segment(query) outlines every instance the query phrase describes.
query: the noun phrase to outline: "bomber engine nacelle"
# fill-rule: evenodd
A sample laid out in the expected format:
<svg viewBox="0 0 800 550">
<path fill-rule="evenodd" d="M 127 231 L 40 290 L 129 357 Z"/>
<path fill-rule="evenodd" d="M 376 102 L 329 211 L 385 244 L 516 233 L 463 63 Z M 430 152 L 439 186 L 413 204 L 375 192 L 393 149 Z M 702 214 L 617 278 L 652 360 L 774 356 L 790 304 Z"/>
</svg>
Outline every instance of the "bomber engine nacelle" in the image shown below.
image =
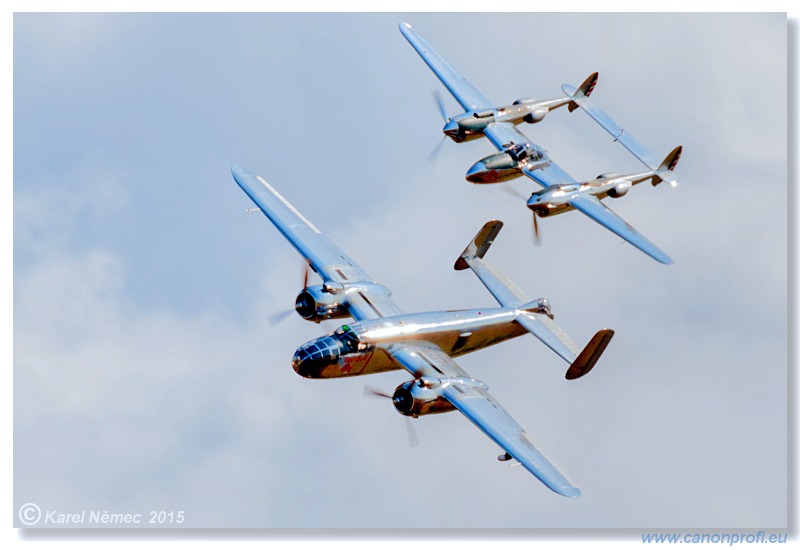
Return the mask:
<svg viewBox="0 0 800 550">
<path fill-rule="evenodd" d="M 618 198 L 624 196 L 629 191 L 632 186 L 631 181 L 622 181 L 613 186 L 607 193 L 609 197 Z"/>
<path fill-rule="evenodd" d="M 466 174 L 466 179 L 472 183 L 481 184 L 490 184 L 503 182 L 520 176 L 519 161 L 513 158 L 510 153 L 504 151 L 489 156 L 477 162 L 470 168 Z"/>
<path fill-rule="evenodd" d="M 456 409 L 446 398 L 442 397 L 434 390 L 438 385 L 438 380 L 431 380 L 424 377 L 417 380 L 405 382 L 397 387 L 392 397 L 393 404 L 398 412 L 406 416 L 417 417 L 422 415 L 442 413 Z"/>
<path fill-rule="evenodd" d="M 321 285 L 306 287 L 297 297 L 295 304 L 295 311 L 304 319 L 318 323 L 324 320 L 350 317 L 349 313 L 345 304 L 340 303 L 340 296 L 336 294 L 329 292 Z"/>
</svg>

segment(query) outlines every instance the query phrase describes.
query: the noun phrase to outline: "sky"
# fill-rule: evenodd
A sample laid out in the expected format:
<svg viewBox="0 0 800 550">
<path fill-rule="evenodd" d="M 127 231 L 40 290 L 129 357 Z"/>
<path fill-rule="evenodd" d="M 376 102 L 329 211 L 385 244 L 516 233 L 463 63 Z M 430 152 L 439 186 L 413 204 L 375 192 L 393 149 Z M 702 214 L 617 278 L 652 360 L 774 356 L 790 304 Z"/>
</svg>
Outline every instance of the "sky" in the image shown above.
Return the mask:
<svg viewBox="0 0 800 550">
<path fill-rule="evenodd" d="M 14 18 L 14 508 L 33 502 L 44 510 L 133 512 L 183 510 L 185 527 L 334 528 L 781 528 L 787 526 L 787 24 L 783 14 L 382 14 L 16 14 Z M 407 312 L 494 306 L 494 301 L 471 272 L 454 272 L 452 263 L 486 220 L 502 219 L 506 225 L 486 257 L 531 297 L 549 297 L 558 323 L 581 345 L 603 326 L 617 334 L 591 375 L 572 383 L 562 378 L 567 365 L 535 339 L 527 336 L 457 359 L 465 370 L 490 385 L 492 393 L 584 493 L 577 501 L 556 496 L 524 470 L 497 463 L 498 447 L 456 412 L 413 420 L 421 444 L 409 448 L 404 422 L 388 402 L 363 396 L 366 383 L 389 392 L 409 377 L 402 371 L 346 380 L 304 381 L 289 366 L 295 347 L 338 326 L 337 321 L 314 325 L 294 316 L 272 327 L 267 316 L 291 308 L 302 283 L 302 260 L 234 183 L 229 168 L 235 162 L 259 174 L 379 282 L 391 288 L 396 303 Z M 609 205 L 676 261 L 664 267 L 576 212 L 540 221 L 542 246 L 532 246 L 529 210 L 500 186 L 473 186 L 463 179 L 469 166 L 495 151 L 486 140 L 444 145 L 434 162 L 428 161 L 443 126 L 430 93 L 441 85 L 396 28 L 406 20 L 488 98 L 502 105 L 523 97 L 558 98 L 562 82 L 577 84 L 596 69 L 601 75 L 592 98 L 658 157 L 683 144 L 677 187 L 641 185 Z M 560 110 L 521 130 L 578 180 L 611 171 L 639 171 L 642 166 L 583 113 Z M 518 179 L 509 185 L 527 195 L 535 185 Z M 450 116 L 461 112 L 442 88 Z"/>
</svg>

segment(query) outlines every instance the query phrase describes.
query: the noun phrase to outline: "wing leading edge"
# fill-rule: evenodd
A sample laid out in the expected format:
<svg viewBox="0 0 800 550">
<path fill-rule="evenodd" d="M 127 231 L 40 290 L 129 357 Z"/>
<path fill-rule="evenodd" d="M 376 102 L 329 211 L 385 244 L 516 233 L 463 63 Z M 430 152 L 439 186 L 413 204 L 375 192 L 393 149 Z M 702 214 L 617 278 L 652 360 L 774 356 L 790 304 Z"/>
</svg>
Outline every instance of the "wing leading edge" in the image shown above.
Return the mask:
<svg viewBox="0 0 800 550">
<path fill-rule="evenodd" d="M 592 103 L 587 96 L 576 94 L 577 88 L 569 84 L 563 84 L 562 89 L 567 95 L 571 97 L 573 102 L 578 106 L 613 137 L 615 141 L 619 143 L 651 170 L 655 170 L 658 166 L 658 160 L 637 140 L 616 123 L 606 112 Z"/>
<path fill-rule="evenodd" d="M 580 491 L 555 465 L 536 448 L 526 432 L 487 390 L 485 384 L 472 378 L 445 353 L 430 343 L 397 343 L 388 350 L 393 358 L 416 378 L 425 376 L 440 380 L 440 394 L 484 433 L 549 488 L 555 492 L 571 498 L 580 497 Z"/>
<path fill-rule="evenodd" d="M 482 94 L 453 67 L 446 61 L 423 39 L 417 33 L 408 23 L 400 22 L 399 29 L 403 35 L 459 103 L 467 111 L 492 109 L 495 107 Z"/>
<path fill-rule="evenodd" d="M 354 261 L 333 243 L 261 177 L 251 173 L 236 164 L 232 168 L 232 175 L 237 183 L 275 226 L 326 283 L 336 283 L 336 290 L 344 293 L 343 301 L 347 303 L 348 310 L 356 320 L 403 314 L 389 297 L 389 290 L 378 284 Z"/>
</svg>

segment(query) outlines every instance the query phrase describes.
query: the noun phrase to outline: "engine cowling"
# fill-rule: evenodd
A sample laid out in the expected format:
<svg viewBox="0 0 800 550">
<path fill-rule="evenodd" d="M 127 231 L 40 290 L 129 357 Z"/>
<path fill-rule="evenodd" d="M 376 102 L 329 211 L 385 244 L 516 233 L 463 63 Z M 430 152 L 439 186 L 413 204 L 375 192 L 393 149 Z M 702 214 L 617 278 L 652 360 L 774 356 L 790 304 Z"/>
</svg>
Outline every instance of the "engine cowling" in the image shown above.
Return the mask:
<svg viewBox="0 0 800 550">
<path fill-rule="evenodd" d="M 308 287 L 298 294 L 295 304 L 295 311 L 304 319 L 318 323 L 324 320 L 330 319 L 345 318 L 350 316 L 348 311 L 346 305 L 340 303 L 340 299 L 338 295 L 331 292 L 327 292 L 322 286 L 318 285 Z"/>
<path fill-rule="evenodd" d="M 536 99 L 532 98 L 520 98 L 513 102 L 513 105 L 528 104 L 536 103 L 537 101 Z"/>
<path fill-rule="evenodd" d="M 438 395 L 434 388 L 438 386 L 438 381 L 423 378 L 417 380 L 405 382 L 397 387 L 393 395 L 392 400 L 396 410 L 406 416 L 416 417 L 424 415 L 441 413 L 455 410 L 454 406 L 446 399 Z"/>
<path fill-rule="evenodd" d="M 614 198 L 618 198 L 625 195 L 629 191 L 632 186 L 631 182 L 627 181 L 623 181 L 618 183 L 611 188 L 607 191 L 608 196 Z"/>
<path fill-rule="evenodd" d="M 533 124 L 539 122 L 548 114 L 548 109 L 533 109 L 530 113 L 524 116 L 523 119 L 526 123 Z"/>
</svg>

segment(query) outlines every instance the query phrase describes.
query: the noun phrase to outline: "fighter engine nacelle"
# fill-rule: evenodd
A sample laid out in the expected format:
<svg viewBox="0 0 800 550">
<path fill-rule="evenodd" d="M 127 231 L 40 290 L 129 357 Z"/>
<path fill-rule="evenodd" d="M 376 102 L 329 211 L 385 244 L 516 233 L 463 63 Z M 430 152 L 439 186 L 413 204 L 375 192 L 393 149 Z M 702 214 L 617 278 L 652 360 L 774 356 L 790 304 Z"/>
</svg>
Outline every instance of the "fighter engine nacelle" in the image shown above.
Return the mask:
<svg viewBox="0 0 800 550">
<path fill-rule="evenodd" d="M 546 108 L 537 108 L 533 107 L 530 112 L 523 117 L 524 121 L 532 124 L 541 121 L 548 114 L 549 110 Z M 514 101 L 513 105 L 530 105 L 538 103 L 537 99 L 529 98 L 522 98 Z"/>
<path fill-rule="evenodd" d="M 608 196 L 614 198 L 618 198 L 623 196 L 629 191 L 632 186 L 631 182 L 627 181 L 623 181 L 618 183 L 607 192 Z"/>
<path fill-rule="evenodd" d="M 340 299 L 338 295 L 325 291 L 322 285 L 308 287 L 298 294 L 295 305 L 296 312 L 304 319 L 318 323 L 324 320 L 330 319 L 345 318 L 350 316 L 348 311 L 346 305 L 340 303 Z"/>
<path fill-rule="evenodd" d="M 424 377 L 417 380 L 406 382 L 397 387 L 392 398 L 393 404 L 398 412 L 406 416 L 417 417 L 422 415 L 442 413 L 456 409 L 448 400 L 438 395 L 433 389 L 438 385 L 438 380 L 431 380 Z"/>
<path fill-rule="evenodd" d="M 523 120 L 528 123 L 532 124 L 542 121 L 548 113 L 548 109 L 533 109 L 531 112 L 523 117 Z"/>
</svg>

